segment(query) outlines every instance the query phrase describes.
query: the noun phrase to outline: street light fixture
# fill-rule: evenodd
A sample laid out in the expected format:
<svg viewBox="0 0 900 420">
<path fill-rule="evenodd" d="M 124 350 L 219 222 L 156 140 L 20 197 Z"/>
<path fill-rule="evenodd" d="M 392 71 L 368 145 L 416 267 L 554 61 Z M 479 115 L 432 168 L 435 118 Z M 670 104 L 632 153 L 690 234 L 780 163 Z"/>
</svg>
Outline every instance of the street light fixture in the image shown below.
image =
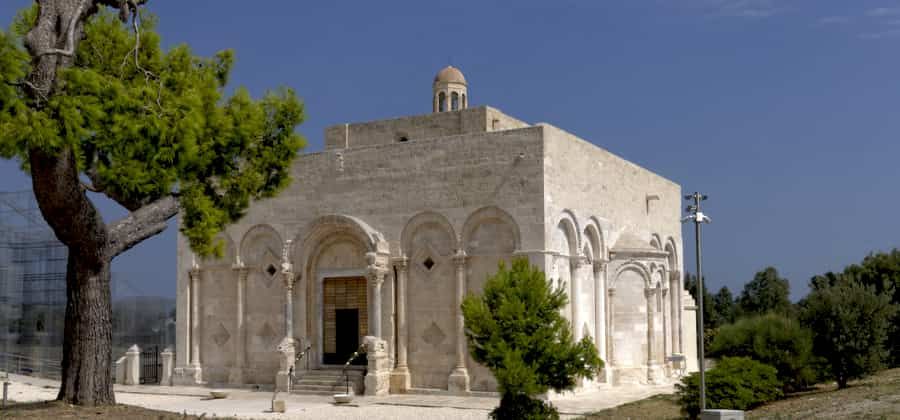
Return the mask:
<svg viewBox="0 0 900 420">
<path fill-rule="evenodd" d="M 704 301 L 702 267 L 701 244 L 701 224 L 706 223 L 711 223 L 711 219 L 701 212 L 701 202 L 706 200 L 708 196 L 696 192 L 690 195 L 685 195 L 685 199 L 694 202 L 685 209 L 690 214 L 683 218 L 681 222 L 693 221 L 695 225 L 695 244 L 697 287 L 696 297 L 698 295 L 698 329 L 699 333 L 698 337 L 700 384 L 700 408 L 701 412 L 706 409 L 706 397 L 704 351 L 704 321 L 703 316 L 704 312 L 703 305 Z"/>
</svg>

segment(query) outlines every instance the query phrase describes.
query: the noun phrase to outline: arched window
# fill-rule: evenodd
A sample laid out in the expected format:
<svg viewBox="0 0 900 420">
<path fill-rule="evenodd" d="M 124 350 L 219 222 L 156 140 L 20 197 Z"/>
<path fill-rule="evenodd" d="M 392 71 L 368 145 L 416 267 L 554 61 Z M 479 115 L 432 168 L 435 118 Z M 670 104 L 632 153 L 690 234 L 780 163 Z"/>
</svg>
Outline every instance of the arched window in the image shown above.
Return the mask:
<svg viewBox="0 0 900 420">
<path fill-rule="evenodd" d="M 454 111 L 459 110 L 459 97 L 458 93 L 454 92 L 451 95 L 451 109 Z"/>
<path fill-rule="evenodd" d="M 462 109 L 467 109 L 467 103 L 466 94 L 462 94 Z"/>
<path fill-rule="evenodd" d="M 438 100 L 439 104 L 438 108 L 439 112 L 443 112 L 446 111 L 446 96 L 444 92 L 440 92 L 439 95 Z"/>
</svg>

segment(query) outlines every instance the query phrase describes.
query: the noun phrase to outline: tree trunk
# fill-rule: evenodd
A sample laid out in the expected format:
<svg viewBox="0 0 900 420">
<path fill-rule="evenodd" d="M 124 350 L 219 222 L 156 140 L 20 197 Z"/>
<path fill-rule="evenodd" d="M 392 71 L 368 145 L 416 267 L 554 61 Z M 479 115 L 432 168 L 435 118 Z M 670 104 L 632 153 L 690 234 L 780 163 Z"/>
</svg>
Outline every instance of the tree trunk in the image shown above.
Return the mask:
<svg viewBox="0 0 900 420">
<path fill-rule="evenodd" d="M 62 380 L 58 399 L 72 404 L 93 406 L 114 404 L 115 400 L 112 386 L 111 363 L 111 341 L 112 337 L 110 283 L 110 265 L 108 260 L 97 265 L 85 260 L 70 250 L 67 267 L 67 296 L 64 343 L 65 350 L 62 362 Z"/>
</svg>

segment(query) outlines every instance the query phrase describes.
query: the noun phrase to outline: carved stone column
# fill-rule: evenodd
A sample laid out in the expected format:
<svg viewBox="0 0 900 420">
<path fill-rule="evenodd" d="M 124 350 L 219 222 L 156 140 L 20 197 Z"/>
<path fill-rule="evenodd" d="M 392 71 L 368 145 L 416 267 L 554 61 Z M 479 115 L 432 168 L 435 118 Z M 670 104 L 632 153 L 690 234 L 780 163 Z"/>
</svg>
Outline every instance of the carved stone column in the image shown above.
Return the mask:
<svg viewBox="0 0 900 420">
<path fill-rule="evenodd" d="M 658 361 L 659 359 L 659 344 L 656 335 L 656 320 L 659 315 L 658 304 L 658 288 L 645 288 L 645 295 L 647 302 L 648 343 L 647 364 L 647 378 L 650 384 L 660 384 L 664 377 L 661 366 Z"/>
<path fill-rule="evenodd" d="M 406 303 L 407 297 L 408 263 L 409 259 L 405 256 L 394 259 L 394 264 L 397 271 L 397 305 L 396 312 L 398 340 L 397 353 L 397 363 L 391 374 L 391 388 L 392 392 L 405 393 L 410 387 L 410 375 L 407 362 L 408 340 L 407 308 Z"/>
<path fill-rule="evenodd" d="M 276 350 L 280 353 L 280 366 L 276 376 L 276 391 L 289 391 L 291 384 L 291 377 L 294 373 L 296 350 L 296 345 L 293 335 L 293 287 L 295 279 L 293 267 L 288 258 L 289 250 L 291 246 L 291 240 L 287 240 L 283 248 L 281 274 L 285 290 L 284 312 L 285 320 L 285 326 L 284 337 Z"/>
<path fill-rule="evenodd" d="M 379 261 L 378 255 L 374 253 L 367 253 L 366 256 L 368 264 L 367 270 L 369 297 L 368 301 L 369 309 L 368 315 L 369 335 L 382 339 L 381 319 L 382 315 L 382 307 L 381 290 L 387 271 L 387 269 L 382 261 Z"/>
<path fill-rule="evenodd" d="M 466 291 L 466 266 L 467 254 L 462 250 L 458 250 L 453 258 L 456 268 L 456 296 L 455 303 L 456 325 L 456 365 L 449 377 L 448 390 L 452 392 L 469 392 L 469 377 L 466 366 L 466 340 L 464 328 L 464 319 L 461 307 Z"/>
<path fill-rule="evenodd" d="M 191 289 L 191 297 L 192 301 L 191 306 L 191 364 L 196 370 L 198 378 L 201 364 L 200 357 L 200 311 L 199 307 L 200 303 L 200 287 L 199 285 L 202 271 L 195 268 L 190 271 Z"/>
<path fill-rule="evenodd" d="M 607 358 L 606 349 L 607 345 L 606 328 L 606 285 L 604 273 L 606 261 L 594 261 L 592 264 L 592 270 L 594 286 L 594 335 L 599 356 L 607 363 Z M 605 367 L 599 377 L 606 381 L 605 371 L 609 369 Z"/>
<path fill-rule="evenodd" d="M 236 319 L 235 338 L 235 365 L 229 373 L 229 383 L 236 385 L 241 385 L 244 381 L 244 377 L 243 373 L 246 363 L 246 330 L 245 326 L 246 290 L 246 286 L 249 270 L 240 260 L 232 267 L 236 275 Z"/>
<path fill-rule="evenodd" d="M 571 265 L 572 278 L 570 301 L 571 301 L 572 315 L 571 319 L 573 331 L 573 336 L 576 342 L 583 338 L 583 327 L 584 322 L 581 309 L 582 291 L 583 287 L 582 285 L 583 269 L 588 262 L 586 258 L 579 256 L 570 261 Z"/>
<path fill-rule="evenodd" d="M 608 327 L 606 336 L 607 338 L 608 365 L 611 370 L 615 363 L 614 340 L 613 336 L 615 331 L 614 304 L 615 289 L 610 287 L 607 291 L 608 298 L 607 303 L 607 323 Z"/>
</svg>

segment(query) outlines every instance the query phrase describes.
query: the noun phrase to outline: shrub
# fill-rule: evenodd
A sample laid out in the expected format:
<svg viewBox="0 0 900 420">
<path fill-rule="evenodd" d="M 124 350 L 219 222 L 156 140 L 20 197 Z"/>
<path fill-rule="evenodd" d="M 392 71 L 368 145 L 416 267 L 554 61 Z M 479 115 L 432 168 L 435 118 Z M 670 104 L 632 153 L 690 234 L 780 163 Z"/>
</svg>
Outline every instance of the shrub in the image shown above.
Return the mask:
<svg viewBox="0 0 900 420">
<path fill-rule="evenodd" d="M 783 396 L 782 389 L 783 385 L 777 376 L 777 370 L 773 367 L 746 357 L 725 357 L 717 362 L 716 367 L 706 372 L 706 408 L 746 410 L 767 402 L 775 400 Z M 696 418 L 700 414 L 699 399 L 699 373 L 695 372 L 683 378 L 682 382 L 676 385 L 677 390 L 676 395 L 683 412 L 691 418 Z"/>
<path fill-rule="evenodd" d="M 490 418 L 501 420 L 507 419 L 526 420 L 557 420 L 560 418 L 557 410 L 549 403 L 521 394 L 503 394 L 499 407 L 495 408 L 490 414 Z"/>
<path fill-rule="evenodd" d="M 816 377 L 812 365 L 812 333 L 797 321 L 775 313 L 741 319 L 735 323 L 721 326 L 708 351 L 711 357 L 736 356 L 748 357 L 776 368 L 779 380 L 783 382 L 785 393 L 800 390 L 815 382 Z"/>
<path fill-rule="evenodd" d="M 888 355 L 888 351 L 885 345 L 896 308 L 891 302 L 891 296 L 886 293 L 877 293 L 874 287 L 861 285 L 853 276 L 844 274 L 836 276 L 830 283 L 821 282 L 812 284 L 813 289 L 804 301 L 801 310 L 802 320 L 814 333 L 815 353 L 827 361 L 828 373 L 838 384 L 839 388 L 845 388 L 850 380 L 864 377 L 880 369 Z"/>
<path fill-rule="evenodd" d="M 462 305 L 467 339 L 472 357 L 490 369 L 498 383 L 502 397 L 500 406 L 491 413 L 493 419 L 555 419 L 559 416 L 553 406 L 531 397 L 551 390 L 560 391 L 574 388 L 577 376 L 591 378 L 603 364 L 590 337 L 574 342 L 569 323 L 560 313 L 568 301 L 562 288 L 553 289 L 539 269 L 530 265 L 527 259 L 516 258 L 509 271 L 501 261 L 497 274 L 487 280 L 482 296 L 468 295 Z"/>
</svg>

